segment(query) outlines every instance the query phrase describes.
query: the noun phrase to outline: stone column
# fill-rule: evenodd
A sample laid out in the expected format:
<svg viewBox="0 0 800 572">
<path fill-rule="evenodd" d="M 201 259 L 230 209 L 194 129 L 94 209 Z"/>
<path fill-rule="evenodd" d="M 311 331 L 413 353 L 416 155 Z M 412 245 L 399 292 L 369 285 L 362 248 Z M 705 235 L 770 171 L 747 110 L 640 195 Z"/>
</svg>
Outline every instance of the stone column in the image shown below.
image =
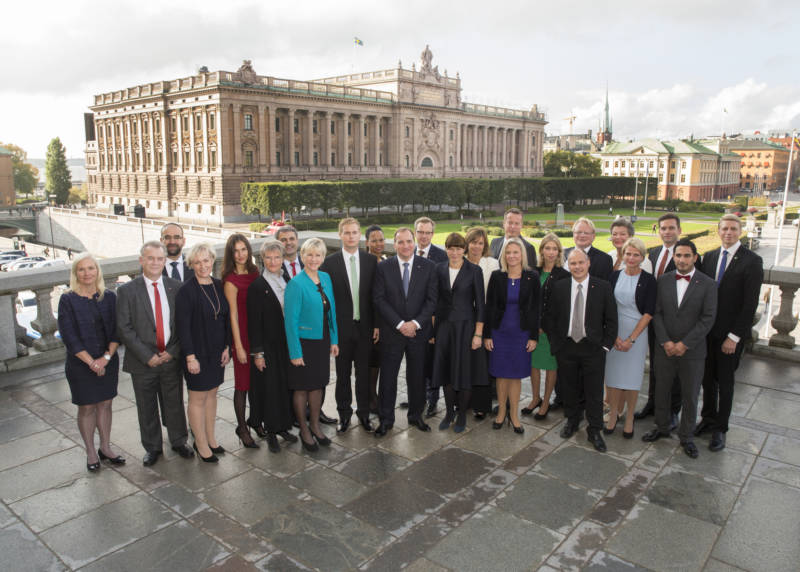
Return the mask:
<svg viewBox="0 0 800 572">
<path fill-rule="evenodd" d="M 197 171 L 196 158 L 196 154 L 195 127 L 195 119 L 194 108 L 190 108 L 188 117 L 189 119 L 189 128 L 190 138 L 189 142 L 190 146 L 189 161 L 190 171 L 195 172 Z"/>
<path fill-rule="evenodd" d="M 351 115 L 347 113 L 343 113 L 338 123 L 339 126 L 337 135 L 338 149 L 337 153 L 339 157 L 338 166 L 343 167 L 347 167 L 348 140 L 347 127 L 351 118 Z"/>
<path fill-rule="evenodd" d="M 306 111 L 305 125 L 305 129 L 303 129 L 303 161 L 300 163 L 308 166 L 313 166 L 313 121 L 314 111 L 310 109 Z"/>
<path fill-rule="evenodd" d="M 499 128 L 498 139 L 498 153 L 499 157 L 498 166 L 499 168 L 504 169 L 506 165 L 506 132 L 505 128 Z"/>
<path fill-rule="evenodd" d="M 169 151 L 170 153 L 167 131 L 167 118 L 166 113 L 162 113 L 159 118 L 161 134 L 162 150 L 162 172 L 166 173 L 170 171 Z"/>
<path fill-rule="evenodd" d="M 460 170 L 461 166 L 461 157 L 460 159 L 461 151 L 461 142 L 462 138 L 461 133 L 461 123 L 456 123 L 454 128 L 455 136 L 453 148 L 454 158 L 454 170 Z"/>
<path fill-rule="evenodd" d="M 319 166 L 330 166 L 330 145 L 331 141 L 330 132 L 331 119 L 328 110 L 319 112 L 320 117 L 319 122 L 320 130 L 320 149 L 319 153 L 320 157 Z"/>
<path fill-rule="evenodd" d="M 157 169 L 156 142 L 153 123 L 154 123 L 154 117 L 152 114 L 148 114 L 148 136 L 150 143 L 150 151 L 151 171 L 156 173 Z"/>
<path fill-rule="evenodd" d="M 354 143 L 353 162 L 354 166 L 364 166 L 363 161 L 363 153 L 364 143 L 363 139 L 364 127 L 364 115 L 359 115 L 354 123 L 354 127 L 355 131 L 354 136 Z"/>
<path fill-rule="evenodd" d="M 517 130 L 512 128 L 511 133 L 511 145 L 510 149 L 511 159 L 511 165 L 512 169 L 517 167 L 517 142 L 516 144 Z"/>
<path fill-rule="evenodd" d="M 477 167 L 477 135 L 478 125 L 471 125 L 471 162 L 471 166 L 473 170 Z"/>
<path fill-rule="evenodd" d="M 393 118 L 390 116 L 386 118 L 384 133 L 384 166 L 391 167 L 395 165 L 395 161 L 393 156 L 394 152 L 394 141 L 393 143 L 394 133 Z"/>
<path fill-rule="evenodd" d="M 267 164 L 271 172 L 276 167 L 276 150 L 275 146 L 276 138 L 275 126 L 276 118 L 276 108 L 273 106 L 267 106 L 268 114 L 267 122 L 268 144 L 268 148 L 267 150 L 269 159 Z"/>
<path fill-rule="evenodd" d="M 290 171 L 294 166 L 295 138 L 294 128 L 295 110 L 294 108 L 288 108 L 287 113 L 287 120 L 288 126 L 285 132 L 287 138 L 286 145 L 286 151 L 287 159 L 286 164 L 290 166 Z"/>
<path fill-rule="evenodd" d="M 378 165 L 379 141 L 379 135 L 381 130 L 380 125 L 380 118 L 375 115 L 370 123 L 371 127 L 370 144 L 370 165 L 377 167 Z"/>
<path fill-rule="evenodd" d="M 208 118 L 209 109 L 204 107 L 201 113 L 201 120 L 203 143 L 203 166 L 202 171 L 205 173 L 209 173 L 211 169 L 210 160 Z"/>
<path fill-rule="evenodd" d="M 113 137 L 110 139 L 107 134 L 106 130 L 106 125 L 104 122 L 102 125 L 103 130 L 104 150 L 104 171 L 110 171 L 111 169 L 112 162 L 109 161 L 109 150 L 112 145 Z"/>
<path fill-rule="evenodd" d="M 268 169 L 269 165 L 267 158 L 267 152 L 266 135 L 268 127 L 265 113 L 266 109 L 264 105 L 258 105 L 258 120 L 257 124 L 258 134 L 258 160 L 257 162 L 259 171 L 263 168 Z"/>
<path fill-rule="evenodd" d="M 177 167 L 179 171 L 183 172 L 185 167 L 184 164 L 183 140 L 182 117 L 180 113 L 176 113 L 177 137 L 177 146 L 178 150 L 177 155 L 177 160 L 178 164 Z"/>
<path fill-rule="evenodd" d="M 237 104 L 233 104 L 233 118 L 232 122 L 233 138 L 233 172 L 242 172 L 244 165 L 242 155 L 241 134 L 242 128 L 241 109 L 241 105 Z"/>
<path fill-rule="evenodd" d="M 488 166 L 488 126 L 482 126 L 482 154 L 481 165 L 484 170 L 486 170 Z"/>
</svg>

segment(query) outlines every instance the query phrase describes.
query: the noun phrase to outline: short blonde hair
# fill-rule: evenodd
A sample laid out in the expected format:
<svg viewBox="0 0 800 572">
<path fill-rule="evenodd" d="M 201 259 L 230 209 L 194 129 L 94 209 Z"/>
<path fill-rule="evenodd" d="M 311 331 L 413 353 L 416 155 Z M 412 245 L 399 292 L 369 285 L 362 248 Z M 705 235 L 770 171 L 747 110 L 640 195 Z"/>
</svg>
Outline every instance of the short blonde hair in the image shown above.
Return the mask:
<svg viewBox="0 0 800 572">
<path fill-rule="evenodd" d="M 529 269 L 525 245 L 522 240 L 516 237 L 506 239 L 506 240 L 501 250 L 499 260 L 501 270 L 508 273 L 508 269 L 506 261 L 506 250 L 509 245 L 514 244 L 520 248 L 521 252 L 521 261 L 523 269 Z"/>
<path fill-rule="evenodd" d="M 583 223 L 588 225 L 591 228 L 592 232 L 596 234 L 596 228 L 593 222 L 589 219 L 585 217 L 579 217 L 574 223 L 572 229 L 573 234 L 579 225 Z"/>
<path fill-rule="evenodd" d="M 735 222 L 738 224 L 740 231 L 742 228 L 742 222 L 740 217 L 734 214 L 730 213 L 722 216 L 718 223 L 718 228 L 720 228 L 724 221 L 730 221 Z"/>
<path fill-rule="evenodd" d="M 560 241 L 559 237 L 553 233 L 547 233 L 542 239 L 539 245 L 539 252 L 541 253 L 544 246 L 551 243 L 555 244 L 558 250 L 558 255 L 556 258 L 554 266 L 559 267 L 563 267 L 563 246 Z M 542 255 L 542 264 L 544 261 Z"/>
<path fill-rule="evenodd" d="M 431 224 L 432 226 L 432 230 L 436 231 L 435 230 L 436 223 L 431 219 L 431 218 L 423 216 L 415 220 L 414 225 L 414 230 L 416 231 L 418 225 L 422 223 L 423 224 Z"/>
<path fill-rule="evenodd" d="M 103 298 L 106 289 L 101 267 L 100 266 L 96 258 L 88 252 L 86 252 L 76 255 L 71 265 L 69 291 L 75 291 L 78 285 L 77 268 L 79 263 L 87 259 L 93 262 L 97 271 L 97 277 L 95 283 L 96 290 L 99 294 L 99 299 Z"/>
<path fill-rule="evenodd" d="M 300 254 L 301 258 L 311 251 L 315 251 L 321 253 L 323 257 L 326 255 L 327 251 L 326 245 L 322 239 L 314 237 L 315 238 L 310 238 L 304 242 L 300 249 Z"/>
<path fill-rule="evenodd" d="M 354 224 L 358 226 L 360 231 L 360 224 L 358 220 L 352 217 L 347 217 L 340 220 L 338 224 L 338 233 L 341 234 L 343 227 L 350 224 Z"/>
<path fill-rule="evenodd" d="M 204 253 L 210 256 L 212 263 L 216 260 L 216 254 L 211 245 L 206 242 L 201 242 L 191 247 L 186 257 L 187 264 L 191 267 L 195 263 L 195 259 Z"/>
<path fill-rule="evenodd" d="M 623 256 L 628 247 L 632 247 L 638 250 L 644 260 L 647 256 L 647 250 L 644 243 L 640 238 L 636 237 L 629 237 L 622 246 L 621 252 Z"/>
</svg>

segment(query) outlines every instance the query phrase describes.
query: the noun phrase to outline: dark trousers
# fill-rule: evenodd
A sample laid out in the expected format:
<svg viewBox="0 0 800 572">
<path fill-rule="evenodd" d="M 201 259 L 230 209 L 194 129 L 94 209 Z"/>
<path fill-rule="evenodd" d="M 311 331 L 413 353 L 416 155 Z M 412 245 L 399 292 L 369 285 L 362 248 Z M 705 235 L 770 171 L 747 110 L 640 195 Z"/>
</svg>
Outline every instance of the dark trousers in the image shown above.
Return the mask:
<svg viewBox="0 0 800 572">
<path fill-rule="evenodd" d="M 656 338 L 654 329 L 651 324 L 648 328 L 648 337 L 650 361 L 648 395 L 648 404 L 655 406 L 656 386 L 659 383 L 656 374 L 657 369 L 655 355 L 656 348 L 655 339 Z M 681 382 L 678 376 L 675 376 L 671 382 L 670 401 L 671 405 L 670 412 L 676 415 L 680 412 L 682 403 L 681 392 Z M 668 380 L 663 383 L 670 383 Z"/>
<path fill-rule="evenodd" d="M 657 390 L 655 398 L 655 419 L 658 429 L 665 434 L 669 432 L 671 421 L 671 391 L 668 386 L 674 379 L 678 378 L 681 386 L 682 404 L 682 411 L 678 433 L 681 443 L 692 441 L 696 422 L 698 397 L 703 374 L 704 360 L 700 359 L 687 359 L 683 357 L 668 357 L 660 345 L 656 350 L 655 358 L 657 381 Z"/>
<path fill-rule="evenodd" d="M 425 389 L 424 368 L 426 348 L 429 344 L 427 339 L 418 335 L 414 338 L 407 338 L 395 332 L 385 336 L 382 330 L 381 364 L 378 393 L 380 421 L 384 423 L 393 424 L 395 419 L 395 408 L 397 393 L 397 380 L 402 358 L 406 357 L 406 379 L 409 407 L 407 415 L 409 420 L 421 419 L 425 403 Z M 386 338 L 391 335 L 391 339 Z"/>
<path fill-rule="evenodd" d="M 183 402 L 183 382 L 181 373 L 174 363 L 168 363 L 143 373 L 132 374 L 132 381 L 136 402 L 142 445 L 147 452 L 163 451 L 161 423 L 159 415 L 159 395 L 161 396 L 163 421 L 167 428 L 168 436 L 171 446 L 178 446 L 186 443 L 188 434 Z"/>
<path fill-rule="evenodd" d="M 369 361 L 373 343 L 371 332 L 367 335 L 360 331 L 358 327 L 352 327 L 350 335 L 345 338 L 339 336 L 339 355 L 335 358 L 336 370 L 336 386 L 335 395 L 340 421 L 352 417 L 352 398 L 351 375 L 353 367 L 355 371 L 356 412 L 359 418 L 369 415 Z"/>
<path fill-rule="evenodd" d="M 440 390 L 438 386 L 433 386 L 432 380 L 433 374 L 433 365 L 435 353 L 435 344 L 428 344 L 425 353 L 425 359 L 424 372 L 425 380 L 426 398 L 429 403 L 436 404 L 439 398 Z"/>
<path fill-rule="evenodd" d="M 739 364 L 744 347 L 744 343 L 740 341 L 733 354 L 725 354 L 720 350 L 724 339 L 713 339 L 710 335 L 707 339 L 707 355 L 704 375 L 702 383 L 703 391 L 703 405 L 701 413 L 703 419 L 712 422 L 712 431 L 727 432 L 732 406 L 734 391 L 734 375 Z"/>
<path fill-rule="evenodd" d="M 584 412 L 590 429 L 602 430 L 603 426 L 603 388 L 606 353 L 603 348 L 584 340 L 578 343 L 568 338 L 556 355 L 558 366 L 558 375 L 561 382 L 561 387 L 564 404 L 565 416 L 570 424 L 578 425 Z M 581 404 L 581 396 L 585 402 Z"/>
</svg>

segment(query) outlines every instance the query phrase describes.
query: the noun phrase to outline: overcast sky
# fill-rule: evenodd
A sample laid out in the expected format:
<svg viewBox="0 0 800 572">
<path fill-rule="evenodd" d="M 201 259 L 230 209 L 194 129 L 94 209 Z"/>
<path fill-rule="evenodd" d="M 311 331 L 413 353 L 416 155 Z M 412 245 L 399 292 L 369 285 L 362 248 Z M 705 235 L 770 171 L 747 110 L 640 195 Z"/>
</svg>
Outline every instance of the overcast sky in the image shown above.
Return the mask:
<svg viewBox="0 0 800 572">
<path fill-rule="evenodd" d="M 94 95 L 143 83 L 189 76 L 202 64 L 213 70 L 235 71 L 244 59 L 251 59 L 257 73 L 295 80 L 395 67 L 399 58 L 409 68 L 428 43 L 441 72 L 461 73 L 464 101 L 528 109 L 535 103 L 549 114 L 548 134 L 569 133 L 568 115 L 576 115 L 573 132 L 597 131 L 607 84 L 616 140 L 644 137 L 670 138 L 800 127 L 800 44 L 797 33 L 800 5 L 796 0 L 562 0 L 360 1 L 194 0 L 28 1 L 4 3 L 0 53 L 0 140 L 25 147 L 30 157 L 44 157 L 48 140 L 59 135 L 70 157 L 83 157 L 83 117 Z M 353 48 L 353 36 L 359 37 L 365 45 Z"/>
</svg>

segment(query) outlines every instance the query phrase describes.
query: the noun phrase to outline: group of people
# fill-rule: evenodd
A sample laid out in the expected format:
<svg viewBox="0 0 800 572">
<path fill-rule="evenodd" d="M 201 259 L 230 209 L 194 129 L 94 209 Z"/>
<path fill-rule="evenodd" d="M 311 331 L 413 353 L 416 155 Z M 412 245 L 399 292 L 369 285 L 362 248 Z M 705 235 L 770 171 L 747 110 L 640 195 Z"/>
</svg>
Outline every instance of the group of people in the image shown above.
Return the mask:
<svg viewBox="0 0 800 572">
<path fill-rule="evenodd" d="M 656 427 L 642 437 L 649 442 L 671 434 L 683 409 L 678 434 L 685 453 L 697 457 L 693 436 L 710 429 L 712 451 L 724 448 L 733 395 L 733 375 L 749 334 L 762 277 L 762 260 L 739 242 L 741 223 L 736 215 L 724 215 L 718 224 L 722 246 L 700 258 L 692 241 L 680 239 L 680 219 L 670 212 L 657 221 L 663 245 L 647 251 L 628 220 L 619 217 L 611 224 L 612 253 L 594 248 L 595 226 L 588 218 L 579 218 L 572 227 L 575 247 L 564 250 L 556 234 L 545 235 L 537 249 L 521 236 L 523 213 L 514 207 L 504 214 L 504 235 L 491 241 L 481 227 L 447 235 L 444 250 L 431 243 L 436 223 L 425 216 L 393 233 L 395 256 L 386 258 L 384 231 L 375 224 L 363 232 L 357 219 L 347 217 L 338 223 L 341 250 L 328 255 L 324 241 L 311 237 L 300 246 L 296 229 L 284 225 L 260 249 L 261 272 L 256 265 L 250 241 L 240 233 L 227 239 L 220 280 L 212 276 L 216 251 L 206 243 L 196 244 L 184 254 L 185 237 L 179 224 L 164 225 L 160 241 L 146 242 L 140 249 L 141 274 L 115 291 L 106 290 L 98 261 L 86 252 L 73 259 L 70 286 L 59 302 L 59 328 L 67 349 L 66 372 L 87 452 L 87 469 L 97 471 L 101 461 L 124 465 L 125 459 L 110 448 L 111 402 L 117 391 L 120 344 L 126 346 L 122 368 L 132 376 L 146 467 L 154 464 L 163 453 L 161 424 L 166 426 L 171 449 L 181 456 L 215 463 L 225 451 L 216 438 L 217 393 L 229 361 L 233 361 L 236 433 L 244 447 L 259 448 L 251 429 L 277 454 L 281 449 L 278 437 L 312 451 L 331 444 L 320 424 L 338 424 L 337 432 L 348 431 L 354 411 L 361 427 L 381 438 L 393 429 L 401 365 L 404 357 L 408 424 L 427 432 L 442 392 L 446 408 L 438 430 L 465 431 L 470 408 L 478 419 L 495 412 L 492 428 L 524 433 L 519 414 L 541 419 L 562 406 L 566 420 L 560 436 L 572 437 L 585 415 L 588 441 L 599 451 L 607 450 L 602 434 L 611 434 L 624 416 L 623 436 L 634 437 L 633 421 L 655 413 Z M 337 420 L 322 412 L 332 356 L 335 360 Z M 644 409 L 634 415 L 648 349 L 650 356 L 650 397 Z M 534 399 L 520 410 L 521 380 L 530 375 Z M 695 427 L 700 382 L 704 388 L 702 422 Z M 188 408 L 183 407 L 183 381 L 188 389 Z M 194 440 L 189 448 L 186 417 Z"/>
</svg>

